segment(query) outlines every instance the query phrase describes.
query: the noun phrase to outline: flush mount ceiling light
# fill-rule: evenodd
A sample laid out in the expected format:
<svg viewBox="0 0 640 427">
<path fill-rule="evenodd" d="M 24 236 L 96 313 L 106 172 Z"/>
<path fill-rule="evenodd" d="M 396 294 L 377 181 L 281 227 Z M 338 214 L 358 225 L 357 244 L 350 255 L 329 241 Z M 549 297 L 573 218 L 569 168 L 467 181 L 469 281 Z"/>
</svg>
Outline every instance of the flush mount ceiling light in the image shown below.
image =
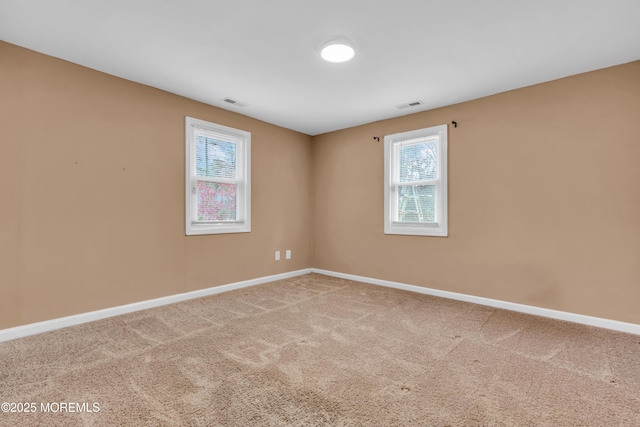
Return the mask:
<svg viewBox="0 0 640 427">
<path fill-rule="evenodd" d="M 320 54 L 322 59 L 327 62 L 334 63 L 341 63 L 349 61 L 355 56 L 355 50 L 352 44 L 345 40 L 332 40 L 322 45 Z"/>
</svg>

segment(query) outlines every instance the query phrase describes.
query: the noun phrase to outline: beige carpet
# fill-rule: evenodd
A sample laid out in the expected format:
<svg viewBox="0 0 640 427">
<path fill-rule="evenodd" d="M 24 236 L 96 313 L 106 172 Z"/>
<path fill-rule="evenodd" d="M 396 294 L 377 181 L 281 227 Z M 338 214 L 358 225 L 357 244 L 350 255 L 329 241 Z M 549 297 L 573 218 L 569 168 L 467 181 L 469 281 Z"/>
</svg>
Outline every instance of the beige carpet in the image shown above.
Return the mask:
<svg viewBox="0 0 640 427">
<path fill-rule="evenodd" d="M 5 426 L 370 426 L 640 426 L 640 337 L 318 275 L 317 273 L 91 323 L 0 344 L 0 402 L 36 404 L 35 413 L 0 413 L 0 425 Z"/>
</svg>

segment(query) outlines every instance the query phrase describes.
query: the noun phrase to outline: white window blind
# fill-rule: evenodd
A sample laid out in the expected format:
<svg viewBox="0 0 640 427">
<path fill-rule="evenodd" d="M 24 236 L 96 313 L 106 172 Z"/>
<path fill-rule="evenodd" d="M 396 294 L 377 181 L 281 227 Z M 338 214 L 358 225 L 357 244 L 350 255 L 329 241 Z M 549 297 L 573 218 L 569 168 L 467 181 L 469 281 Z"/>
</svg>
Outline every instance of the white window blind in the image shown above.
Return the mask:
<svg viewBox="0 0 640 427">
<path fill-rule="evenodd" d="M 205 234 L 246 232 L 250 231 L 250 133 L 187 117 L 186 122 L 186 155 L 187 159 L 186 190 L 186 234 Z"/>
</svg>

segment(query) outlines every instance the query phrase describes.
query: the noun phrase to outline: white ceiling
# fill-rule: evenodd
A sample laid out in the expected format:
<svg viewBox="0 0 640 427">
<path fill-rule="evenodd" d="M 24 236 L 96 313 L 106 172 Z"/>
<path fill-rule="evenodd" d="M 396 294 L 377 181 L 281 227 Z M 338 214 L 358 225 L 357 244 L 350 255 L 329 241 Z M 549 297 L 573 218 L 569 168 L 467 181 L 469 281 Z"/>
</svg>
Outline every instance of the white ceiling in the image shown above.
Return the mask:
<svg viewBox="0 0 640 427">
<path fill-rule="evenodd" d="M 596 69 L 640 59 L 640 0 L 226 0 L 0 0 L 0 39 L 7 42 L 311 135 L 451 104 Z M 336 36 L 348 38 L 358 49 L 353 61 L 342 64 L 324 63 L 319 57 L 319 45 Z M 422 99 L 424 106 L 397 111 L 395 105 Z M 230 97 L 250 104 L 245 107 L 231 106 L 220 99 Z"/>
</svg>

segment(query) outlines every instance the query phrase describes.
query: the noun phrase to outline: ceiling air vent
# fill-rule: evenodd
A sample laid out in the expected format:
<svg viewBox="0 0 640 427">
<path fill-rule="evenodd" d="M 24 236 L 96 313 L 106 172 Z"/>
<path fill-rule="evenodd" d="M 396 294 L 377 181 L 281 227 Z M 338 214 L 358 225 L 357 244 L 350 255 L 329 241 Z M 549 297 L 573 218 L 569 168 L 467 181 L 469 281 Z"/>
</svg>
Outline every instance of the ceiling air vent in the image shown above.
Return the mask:
<svg viewBox="0 0 640 427">
<path fill-rule="evenodd" d="M 415 101 L 403 104 L 398 105 L 394 106 L 398 109 L 403 109 L 415 107 L 422 105 L 424 105 L 424 103 L 420 100 L 416 100 L 418 101 Z"/>
<path fill-rule="evenodd" d="M 241 101 L 230 98 L 227 97 L 222 99 L 223 102 L 239 107 L 245 107 L 249 105 L 249 104 L 246 103 Z"/>
</svg>

